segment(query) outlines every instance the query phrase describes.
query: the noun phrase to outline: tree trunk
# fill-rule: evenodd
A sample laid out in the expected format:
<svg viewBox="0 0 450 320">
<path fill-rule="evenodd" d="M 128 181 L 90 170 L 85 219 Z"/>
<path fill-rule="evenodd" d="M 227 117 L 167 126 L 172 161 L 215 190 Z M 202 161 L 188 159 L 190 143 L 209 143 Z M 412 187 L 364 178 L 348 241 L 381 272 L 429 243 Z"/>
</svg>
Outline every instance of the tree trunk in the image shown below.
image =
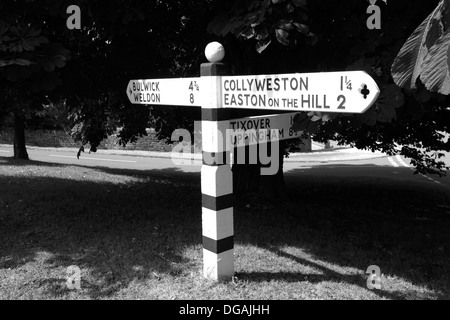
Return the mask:
<svg viewBox="0 0 450 320">
<path fill-rule="evenodd" d="M 278 158 L 279 160 L 279 167 L 276 175 L 261 175 L 261 164 L 237 164 L 236 158 L 232 167 L 233 175 L 233 191 L 237 206 L 263 206 L 280 205 L 284 204 L 290 200 L 287 194 L 284 181 L 283 168 L 283 161 L 285 141 L 280 141 Z M 256 52 L 253 45 L 245 45 L 233 38 L 229 37 L 224 39 L 228 54 L 231 59 L 232 71 L 232 75 L 243 75 L 266 74 L 279 73 L 284 70 L 288 71 L 292 69 L 292 65 L 290 59 L 271 59 Z M 235 119 L 253 116 L 270 114 L 266 110 L 244 109 L 231 109 L 232 118 Z M 285 56 L 286 52 L 283 46 L 277 48 L 272 47 L 272 50 L 280 50 L 280 56 Z M 292 61 L 296 61 L 297 57 L 292 56 Z M 272 56 L 278 56 L 275 51 Z"/>
<path fill-rule="evenodd" d="M 233 170 L 233 191 L 236 201 L 236 206 L 250 206 L 264 204 L 275 204 L 290 200 L 286 193 L 283 171 L 283 160 L 284 146 L 283 141 L 280 141 L 280 146 L 278 156 L 279 166 L 276 175 L 261 175 L 261 170 L 262 166 L 258 160 L 258 164 L 248 164 L 248 146 L 246 149 L 246 164 L 237 163 L 236 154 L 237 150 L 235 148 L 235 158 L 232 170 Z"/>
<path fill-rule="evenodd" d="M 25 124 L 24 120 L 22 116 L 16 112 L 15 114 L 14 112 L 14 159 L 16 159 L 29 160 L 29 159 L 26 148 L 25 139 Z"/>
</svg>

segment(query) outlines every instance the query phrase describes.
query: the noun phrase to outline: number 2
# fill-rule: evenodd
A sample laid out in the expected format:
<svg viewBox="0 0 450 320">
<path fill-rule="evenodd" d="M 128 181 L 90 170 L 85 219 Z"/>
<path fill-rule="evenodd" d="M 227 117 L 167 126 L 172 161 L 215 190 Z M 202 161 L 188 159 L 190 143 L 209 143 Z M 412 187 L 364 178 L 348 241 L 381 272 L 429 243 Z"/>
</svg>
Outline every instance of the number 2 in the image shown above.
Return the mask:
<svg viewBox="0 0 450 320">
<path fill-rule="evenodd" d="M 345 109 L 345 107 L 346 97 L 343 95 L 339 95 L 337 99 L 338 102 L 340 102 L 340 104 L 337 109 Z"/>
</svg>

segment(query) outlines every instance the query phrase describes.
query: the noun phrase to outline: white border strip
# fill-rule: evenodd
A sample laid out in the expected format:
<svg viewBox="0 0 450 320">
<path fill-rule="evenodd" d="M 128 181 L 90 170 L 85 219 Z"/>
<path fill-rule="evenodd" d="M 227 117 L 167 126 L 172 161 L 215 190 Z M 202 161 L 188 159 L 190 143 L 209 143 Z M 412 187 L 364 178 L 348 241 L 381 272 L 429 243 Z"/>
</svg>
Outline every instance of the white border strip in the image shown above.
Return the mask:
<svg viewBox="0 0 450 320">
<path fill-rule="evenodd" d="M 395 158 L 403 167 L 406 167 L 412 170 L 415 170 L 403 160 L 400 155 L 396 155 Z M 431 182 L 433 182 L 437 184 L 442 185 L 441 182 L 438 181 L 426 175 L 422 174 L 419 175 L 425 178 Z M 390 157 L 388 157 L 388 159 L 394 167 L 398 167 L 399 165 Z"/>
<path fill-rule="evenodd" d="M 396 158 L 399 163 L 403 166 L 409 168 L 410 168 L 410 165 L 409 165 L 405 162 L 404 161 L 401 157 L 400 155 L 396 155 Z"/>
<path fill-rule="evenodd" d="M 393 159 L 394 158 L 389 157 L 387 158 L 389 162 L 390 162 L 392 166 L 396 167 L 400 167 L 399 166 Z"/>
</svg>

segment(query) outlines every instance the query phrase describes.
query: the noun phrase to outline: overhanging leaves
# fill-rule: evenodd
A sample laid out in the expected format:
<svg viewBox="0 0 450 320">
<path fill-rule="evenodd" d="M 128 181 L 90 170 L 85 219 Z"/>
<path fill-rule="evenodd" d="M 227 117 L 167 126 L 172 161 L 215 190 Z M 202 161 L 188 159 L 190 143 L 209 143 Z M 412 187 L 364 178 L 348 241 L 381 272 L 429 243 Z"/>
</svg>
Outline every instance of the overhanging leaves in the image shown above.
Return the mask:
<svg viewBox="0 0 450 320">
<path fill-rule="evenodd" d="M 315 41 L 314 35 L 309 32 L 309 26 L 307 25 L 308 15 L 305 11 L 307 0 L 252 0 L 246 1 L 236 0 L 228 2 L 222 4 L 223 8 L 212 20 L 209 24 L 207 30 L 210 33 L 223 37 L 229 34 L 248 40 L 253 39 L 257 40 L 256 49 L 258 53 L 262 53 L 275 38 L 280 43 L 284 45 L 296 44 L 297 40 L 298 34 L 306 35 L 309 40 Z"/>
<path fill-rule="evenodd" d="M 377 111 L 376 110 L 376 106 L 372 106 L 371 108 L 364 113 L 360 115 L 361 116 L 355 118 L 357 122 L 353 123 L 357 126 L 360 126 L 361 124 L 365 124 L 369 126 L 373 126 L 377 123 L 378 115 Z"/>
<path fill-rule="evenodd" d="M 294 6 L 299 7 L 306 6 L 307 2 L 307 0 L 291 0 L 291 2 Z"/>
<path fill-rule="evenodd" d="M 436 8 L 422 23 L 413 33 L 408 39 L 398 54 L 392 66 L 391 71 L 394 80 L 396 84 L 402 87 L 410 89 L 416 88 L 416 81 L 420 76 L 426 87 L 445 94 L 449 94 L 448 84 L 445 78 L 446 73 L 437 69 L 439 65 L 443 66 L 443 55 L 447 54 L 448 40 L 445 32 L 450 22 L 450 0 L 442 0 Z M 448 72 L 448 63 L 445 68 Z"/>
<path fill-rule="evenodd" d="M 427 89 L 434 92 L 438 92 L 442 94 L 450 94 L 449 60 L 449 55 L 450 31 L 447 31 L 435 44 L 431 49 L 427 57 L 423 63 L 423 72 L 420 77 L 421 80 Z"/>
<path fill-rule="evenodd" d="M 286 31 L 282 29 L 276 29 L 275 32 L 277 40 L 281 43 L 285 45 L 287 45 L 289 44 L 289 40 L 288 39 L 289 33 Z"/>
<path fill-rule="evenodd" d="M 321 122 L 322 121 L 317 121 L 321 119 L 322 119 L 322 115 L 319 113 L 312 112 L 308 113 L 302 112 L 295 115 L 293 121 L 291 128 L 294 132 L 305 132 L 311 135 L 317 132 L 318 129 Z"/>
<path fill-rule="evenodd" d="M 271 43 L 271 39 L 265 39 L 267 40 L 259 41 L 258 41 L 256 45 L 256 49 L 258 53 L 262 53 L 270 44 Z"/>
</svg>

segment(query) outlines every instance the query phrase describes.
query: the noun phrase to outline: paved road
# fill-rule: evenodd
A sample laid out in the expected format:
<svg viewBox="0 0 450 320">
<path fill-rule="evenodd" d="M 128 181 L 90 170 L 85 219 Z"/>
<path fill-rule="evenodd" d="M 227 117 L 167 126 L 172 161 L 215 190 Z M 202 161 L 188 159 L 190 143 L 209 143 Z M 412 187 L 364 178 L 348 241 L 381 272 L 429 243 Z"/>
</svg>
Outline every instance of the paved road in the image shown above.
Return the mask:
<svg viewBox="0 0 450 320">
<path fill-rule="evenodd" d="M 450 177 L 444 177 L 413 175 L 413 170 L 409 164 L 409 160 L 399 156 L 388 157 L 382 154 L 356 153 L 345 150 L 326 153 L 308 154 L 304 155 L 300 154 L 290 158 L 284 165 L 286 175 L 295 175 L 310 174 L 312 169 L 321 169 L 314 170 L 314 174 L 326 176 L 341 176 L 390 177 L 396 177 L 400 180 L 418 182 L 450 189 Z M 159 154 L 155 153 L 156 157 L 140 156 L 134 156 L 127 154 L 109 154 L 100 152 L 95 154 L 83 153 L 78 160 L 75 150 L 28 148 L 29 158 L 36 161 L 97 167 L 104 167 L 126 169 L 149 170 L 175 168 L 184 172 L 200 172 L 201 164 L 200 160 L 185 160 L 190 164 L 184 165 L 176 164 L 165 154 Z M 0 157 L 12 157 L 12 150 L 5 146 L 0 146 Z M 445 162 L 450 166 L 450 154 L 446 154 Z"/>
<path fill-rule="evenodd" d="M 122 155 L 118 154 L 90 153 L 82 153 L 79 159 L 77 159 L 75 150 L 67 150 L 69 151 L 53 149 L 28 148 L 27 150 L 31 160 L 44 162 L 66 164 L 79 165 L 93 167 L 104 167 L 122 169 L 148 170 L 153 169 L 163 169 L 176 167 L 185 172 L 200 172 L 201 164 L 199 161 L 195 161 L 195 164 L 178 166 L 172 163 L 170 158 L 166 158 L 139 156 Z M 11 157 L 12 153 L 3 147 L 0 147 L 0 156 Z"/>
<path fill-rule="evenodd" d="M 422 183 L 431 186 L 439 186 L 450 191 L 450 176 L 445 177 L 417 175 L 413 175 L 414 169 L 409 163 L 409 160 L 400 156 L 394 156 L 392 157 L 384 156 L 369 159 L 357 160 L 350 160 L 315 163 L 301 163 L 301 165 L 294 163 L 285 163 L 284 168 L 285 175 L 294 174 L 311 174 L 310 170 L 315 169 L 313 174 L 328 177 L 326 176 L 358 177 L 395 178 L 405 183 L 414 182 Z M 450 154 L 445 161 L 449 166 Z"/>
</svg>

